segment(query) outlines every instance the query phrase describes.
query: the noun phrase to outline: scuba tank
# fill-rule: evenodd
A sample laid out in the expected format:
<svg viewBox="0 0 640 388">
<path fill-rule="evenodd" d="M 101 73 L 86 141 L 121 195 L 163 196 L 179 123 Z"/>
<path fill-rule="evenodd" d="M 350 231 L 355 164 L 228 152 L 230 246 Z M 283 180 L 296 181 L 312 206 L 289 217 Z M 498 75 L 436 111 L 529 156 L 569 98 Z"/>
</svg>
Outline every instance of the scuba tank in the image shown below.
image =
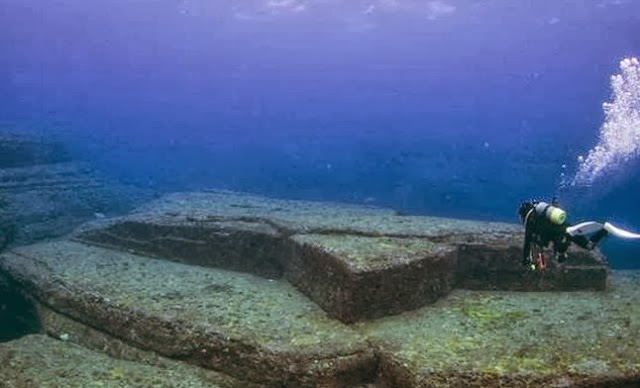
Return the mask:
<svg viewBox="0 0 640 388">
<path fill-rule="evenodd" d="M 543 216 L 549 221 L 554 224 L 561 225 L 566 221 L 566 212 L 562 209 L 558 207 L 548 203 L 544 202 L 539 202 L 534 206 L 535 210 L 538 215 Z"/>
</svg>

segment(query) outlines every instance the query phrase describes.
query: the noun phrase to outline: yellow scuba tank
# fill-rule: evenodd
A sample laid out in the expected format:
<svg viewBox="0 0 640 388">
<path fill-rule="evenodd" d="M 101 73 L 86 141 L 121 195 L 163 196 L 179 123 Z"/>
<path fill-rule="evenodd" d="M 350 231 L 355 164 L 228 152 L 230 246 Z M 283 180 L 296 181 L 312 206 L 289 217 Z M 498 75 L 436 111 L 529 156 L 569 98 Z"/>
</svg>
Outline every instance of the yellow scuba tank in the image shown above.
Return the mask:
<svg viewBox="0 0 640 388">
<path fill-rule="evenodd" d="M 543 216 L 551 222 L 551 223 L 560 225 L 566 221 L 566 212 L 562 209 L 558 207 L 552 205 L 545 202 L 538 202 L 535 206 L 535 210 L 537 214 Z"/>
</svg>

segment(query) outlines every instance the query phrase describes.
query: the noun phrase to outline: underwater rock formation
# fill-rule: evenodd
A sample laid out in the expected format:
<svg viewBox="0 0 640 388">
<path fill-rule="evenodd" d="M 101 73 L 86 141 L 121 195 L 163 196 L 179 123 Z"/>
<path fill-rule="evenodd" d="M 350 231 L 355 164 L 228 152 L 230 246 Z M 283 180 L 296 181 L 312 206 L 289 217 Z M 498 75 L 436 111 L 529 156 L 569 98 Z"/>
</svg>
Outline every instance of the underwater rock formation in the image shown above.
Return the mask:
<svg viewBox="0 0 640 388">
<path fill-rule="evenodd" d="M 26 167 L 36 165 L 41 165 L 63 163 L 72 161 L 72 158 L 63 143 L 42 136 L 30 135 L 6 132 L 0 133 L 0 169 L 11 168 Z"/>
<path fill-rule="evenodd" d="M 12 213 L 9 208 L 9 204 L 5 197 L 0 194 L 0 252 L 10 244 L 14 240 L 15 230 L 15 217 Z"/>
<path fill-rule="evenodd" d="M 227 192 L 176 193 L 146 204 L 127 216 L 93 221 L 80 227 L 70 239 L 15 248 L 0 255 L 0 271 L 33 303 L 44 333 L 113 357 L 147 363 L 149 358 L 168 358 L 269 387 L 448 386 L 580 386 L 587 385 L 632 386 L 640 381 L 639 341 L 640 311 L 634 302 L 640 292 L 640 276 L 633 272 L 609 274 L 605 259 L 596 252 L 571 251 L 567 265 L 551 268 L 545 273 L 523 271 L 520 261 L 521 230 L 517 225 L 399 215 L 387 209 L 301 201 L 286 201 Z"/>
<path fill-rule="evenodd" d="M 165 386 L 191 388 L 208 388 L 212 387 L 227 388 L 245 387 L 250 388 L 258 388 L 260 385 L 243 382 L 213 371 L 198 368 L 176 361 L 149 356 L 145 363 L 110 357 L 102 352 L 89 350 L 70 341 L 60 340 L 44 335 L 30 335 L 13 341 L 0 344 L 0 379 L 5 387 L 138 387 Z"/>
<path fill-rule="evenodd" d="M 87 165 L 73 160 L 62 144 L 51 140 L 22 134 L 2 134 L 0 138 L 0 227 L 0 247 L 8 242 L 23 244 L 67 234 L 80 224 L 103 214 L 122 214 L 151 197 L 150 193 L 113 183 L 99 177 L 97 173 Z"/>
<path fill-rule="evenodd" d="M 75 240 L 191 264 L 245 271 L 263 276 L 284 277 L 334 317 L 347 323 L 390 315 L 432 303 L 455 288 L 522 290 L 547 290 L 602 289 L 606 287 L 607 265 L 603 257 L 595 252 L 572 251 L 570 264 L 543 274 L 522 271 L 521 260 L 521 229 L 511 224 L 471 221 L 432 217 L 401 216 L 388 209 L 296 201 L 282 201 L 232 193 L 213 192 L 208 193 L 176 193 L 150 203 L 129 216 L 87 226 L 76 234 Z"/>
<path fill-rule="evenodd" d="M 21 247 L 3 256 L 2 269 L 8 273 L 43 306 L 139 347 L 155 351 L 159 354 L 255 381 L 276 385 L 288 383 L 292 386 L 308 385 L 313 382 L 331 385 L 333 381 L 358 382 L 375 371 L 375 357 L 365 338 L 349 328 L 325 316 L 323 311 L 285 282 L 269 280 L 237 272 L 211 270 L 201 267 L 152 259 L 71 242 L 57 242 Z"/>
</svg>

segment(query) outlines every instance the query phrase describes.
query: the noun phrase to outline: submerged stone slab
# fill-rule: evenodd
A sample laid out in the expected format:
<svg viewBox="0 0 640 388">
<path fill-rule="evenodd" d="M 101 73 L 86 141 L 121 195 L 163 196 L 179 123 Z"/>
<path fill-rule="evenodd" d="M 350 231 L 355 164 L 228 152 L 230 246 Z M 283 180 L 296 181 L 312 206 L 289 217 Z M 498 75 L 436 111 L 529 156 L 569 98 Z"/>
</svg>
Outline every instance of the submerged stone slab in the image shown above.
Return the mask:
<svg viewBox="0 0 640 388">
<path fill-rule="evenodd" d="M 345 322 L 376 318 L 416 308 L 435 301 L 450 291 L 454 284 L 454 272 L 456 264 L 455 249 L 450 246 L 435 244 L 426 239 L 341 235 L 309 234 L 292 236 L 292 240 L 298 244 L 295 252 L 286 264 L 286 278 L 309 296 L 333 316 Z"/>
<path fill-rule="evenodd" d="M 569 259 L 564 263 L 559 265 L 555 259 L 548 260 L 547 268 L 545 272 L 530 271 L 522 267 L 521 261 L 522 253 L 522 247 L 518 240 L 512 241 L 483 241 L 479 238 L 477 242 L 458 244 L 458 256 L 456 274 L 456 287 L 461 288 L 479 290 L 547 291 L 592 290 L 605 290 L 609 271 L 608 263 L 602 254 L 597 251 L 587 251 L 579 249 L 569 249 Z"/>
<path fill-rule="evenodd" d="M 364 337 L 337 321 L 329 319 L 323 311 L 286 282 L 266 279 L 242 273 L 219 270 L 154 259 L 68 242 L 54 242 L 23 247 L 0 256 L 0 269 L 18 283 L 21 289 L 52 310 L 112 335 L 134 346 L 252 381 L 281 386 L 307 386 L 314 384 L 333 386 L 347 386 L 367 380 L 375 372 L 376 360 Z"/>
<path fill-rule="evenodd" d="M 87 164 L 72 162 L 36 165 L 0 169 L 0 236 L 6 229 L 11 232 L 11 242 L 18 244 L 27 244 L 49 238 L 59 237 L 69 233 L 83 223 L 105 215 L 122 214 L 130 210 L 138 204 L 151 198 L 150 192 L 112 182 L 103 178 Z M 9 230 L 5 225 L 11 226 Z"/>
<path fill-rule="evenodd" d="M 507 238 L 520 231 L 516 225 L 496 222 L 483 222 L 436 217 L 402 215 L 390 209 L 368 206 L 325 202 L 277 199 L 234 192 L 220 191 L 198 192 L 174 193 L 150 202 L 137 209 L 132 215 L 144 218 L 153 217 L 174 216 L 206 221 L 210 216 L 218 217 L 252 219 L 267 219 L 276 226 L 289 234 L 338 233 L 373 236 L 402 237 L 422 237 L 441 242 L 472 240 L 483 234 L 486 238 Z"/>
<path fill-rule="evenodd" d="M 255 387 L 259 386 L 237 380 L 224 375 L 168 359 L 158 360 L 156 365 L 113 358 L 102 353 L 93 351 L 68 341 L 58 340 L 45 335 L 33 334 L 8 342 L 0 343 L 0 379 L 3 387 L 18 388 L 39 387 L 43 388 L 76 387 L 167 387 L 203 388 L 216 387 L 222 388 Z"/>
<path fill-rule="evenodd" d="M 640 339 L 637 334 L 640 329 L 640 271 L 614 271 L 608 292 L 568 292 L 546 293 L 473 291 L 457 290 L 435 304 L 421 310 L 358 325 L 377 349 L 383 381 L 387 386 L 410 387 L 477 387 L 498 386 L 521 387 L 543 386 L 556 387 L 635 387 L 640 384 Z"/>
<path fill-rule="evenodd" d="M 552 262 L 545 273 L 527 272 L 521 265 L 522 230 L 518 225 L 431 217 L 403 216 L 390 210 L 365 206 L 274 199 L 230 192 L 172 193 L 146 205 L 126 217 L 87 225 L 79 230 L 75 240 L 188 263 L 243 271 L 273 278 L 283 275 L 335 318 L 348 322 L 394 314 L 431 303 L 454 287 L 478 289 L 531 290 L 557 290 L 602 289 L 606 287 L 607 263 L 598 253 L 572 251 L 566 266 L 558 267 Z"/>
<path fill-rule="evenodd" d="M 212 217 L 206 220 L 194 220 L 178 217 L 167 216 L 148 218 L 127 218 L 114 222 L 109 221 L 108 226 L 87 229 L 77 236 L 77 240 L 109 248 L 122 249 L 131 252 L 189 264 L 246 272 L 277 279 L 283 275 L 282 260 L 291 249 L 291 244 L 276 228 L 262 220 L 225 219 Z"/>
</svg>

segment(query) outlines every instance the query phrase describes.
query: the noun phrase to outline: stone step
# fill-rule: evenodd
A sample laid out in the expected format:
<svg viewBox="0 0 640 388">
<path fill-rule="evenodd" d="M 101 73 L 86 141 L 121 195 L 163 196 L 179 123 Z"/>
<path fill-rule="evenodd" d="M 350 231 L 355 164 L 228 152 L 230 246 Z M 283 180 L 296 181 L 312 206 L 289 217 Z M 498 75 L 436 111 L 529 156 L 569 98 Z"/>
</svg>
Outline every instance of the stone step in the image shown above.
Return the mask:
<svg viewBox="0 0 640 388">
<path fill-rule="evenodd" d="M 25 388 L 32 387 L 47 388 L 70 387 L 135 387 L 234 388 L 238 387 L 259 388 L 259 385 L 241 381 L 216 372 L 203 369 L 177 361 L 153 356 L 153 362 L 137 362 L 111 357 L 101 352 L 93 351 L 66 340 L 59 340 L 42 334 L 33 334 L 8 342 L 0 343 L 0 379 L 2 387 L 13 388 Z"/>
<path fill-rule="evenodd" d="M 296 244 L 296 248 L 285 264 L 285 277 L 333 316 L 342 321 L 351 323 L 360 320 L 377 318 L 417 308 L 433 302 L 450 292 L 454 285 L 456 262 L 456 252 L 453 247 L 442 244 L 435 244 L 426 239 L 387 237 L 372 237 L 338 234 L 299 234 L 291 237 Z"/>
<path fill-rule="evenodd" d="M 431 217 L 401 216 L 388 209 L 351 205 L 274 199 L 228 192 L 202 193 L 177 193 L 163 197 L 142 207 L 127 217 L 87 225 L 79 230 L 74 237 L 77 241 L 193 264 L 248 272 L 272 278 L 283 276 L 328 312 L 331 316 L 348 323 L 390 315 L 432 303 L 454 288 L 524 290 L 554 290 L 605 289 L 608 267 L 603 257 L 595 252 L 571 250 L 568 264 L 560 267 L 552 263 L 546 273 L 526 272 L 521 265 L 522 232 L 517 225 Z"/>
<path fill-rule="evenodd" d="M 364 333 L 375 348 L 380 362 L 381 380 L 390 387 L 609 387 L 640 387 L 640 304 L 640 271 L 613 271 L 608 292 L 509 292 L 456 290 L 432 306 L 371 322 L 358 323 L 355 327 Z"/>
<path fill-rule="evenodd" d="M 58 241 L 17 248 L 0 256 L 0 270 L 42 306 L 104 332 L 136 347 L 154 351 L 161 355 L 223 372 L 232 376 L 275 386 L 348 386 L 365 381 L 375 375 L 376 359 L 365 338 L 341 323 L 328 318 L 325 312 L 284 280 L 271 280 L 247 274 L 154 259 L 67 241 Z"/>
</svg>

